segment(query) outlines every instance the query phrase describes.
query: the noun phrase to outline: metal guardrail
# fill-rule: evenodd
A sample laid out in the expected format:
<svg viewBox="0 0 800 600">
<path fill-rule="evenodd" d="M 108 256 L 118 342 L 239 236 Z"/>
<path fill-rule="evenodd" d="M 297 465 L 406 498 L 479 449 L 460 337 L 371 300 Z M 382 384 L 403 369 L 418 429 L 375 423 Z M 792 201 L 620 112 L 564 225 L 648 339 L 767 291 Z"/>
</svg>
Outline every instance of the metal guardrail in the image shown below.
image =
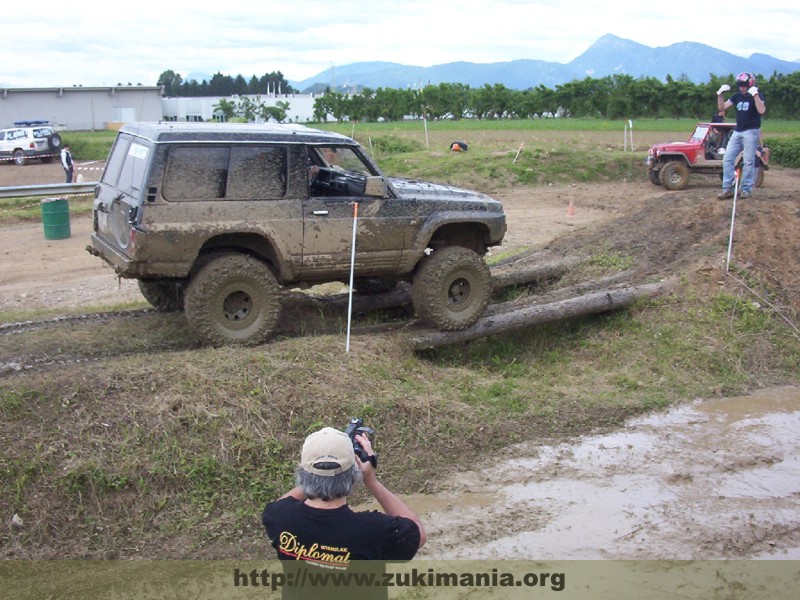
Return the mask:
<svg viewBox="0 0 800 600">
<path fill-rule="evenodd" d="M 83 182 L 79 183 L 44 184 L 27 186 L 22 186 L 0 187 L 0 198 L 8 198 L 38 196 L 54 196 L 92 193 L 99 182 Z"/>
</svg>

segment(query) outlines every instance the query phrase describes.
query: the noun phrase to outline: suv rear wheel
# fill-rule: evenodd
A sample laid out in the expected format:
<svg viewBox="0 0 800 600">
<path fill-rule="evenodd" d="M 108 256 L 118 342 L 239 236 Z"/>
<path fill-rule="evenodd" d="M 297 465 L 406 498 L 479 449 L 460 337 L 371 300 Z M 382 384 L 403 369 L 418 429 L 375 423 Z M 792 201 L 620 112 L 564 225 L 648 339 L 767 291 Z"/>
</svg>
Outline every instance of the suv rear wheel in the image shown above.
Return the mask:
<svg viewBox="0 0 800 600">
<path fill-rule="evenodd" d="M 490 270 L 479 254 L 467 248 L 453 246 L 436 250 L 425 259 L 414 277 L 412 288 L 412 302 L 418 317 L 429 322 L 441 330 L 451 331 L 463 329 L 472 325 L 481 317 L 489 303 L 492 289 Z"/>
<path fill-rule="evenodd" d="M 280 287 L 273 273 L 265 263 L 249 255 L 232 253 L 218 255 L 209 259 L 190 281 L 185 293 L 185 313 L 190 326 L 200 341 L 214 346 L 231 345 L 255 345 L 265 342 L 275 330 L 280 312 Z"/>
<path fill-rule="evenodd" d="M 173 312 L 182 311 L 184 304 L 184 299 L 183 286 L 181 283 L 145 280 L 138 280 L 140 290 L 145 299 L 157 310 L 163 312 Z"/>
</svg>

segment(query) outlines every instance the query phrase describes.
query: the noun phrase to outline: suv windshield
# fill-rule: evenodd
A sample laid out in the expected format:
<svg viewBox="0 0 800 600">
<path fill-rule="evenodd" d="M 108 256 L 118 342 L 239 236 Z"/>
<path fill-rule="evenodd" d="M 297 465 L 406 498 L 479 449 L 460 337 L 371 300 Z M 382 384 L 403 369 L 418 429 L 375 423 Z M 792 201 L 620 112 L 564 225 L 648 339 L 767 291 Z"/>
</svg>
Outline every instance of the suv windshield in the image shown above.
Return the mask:
<svg viewBox="0 0 800 600">
<path fill-rule="evenodd" d="M 345 171 L 349 171 L 359 173 L 367 176 L 376 174 L 362 161 L 364 160 L 349 147 L 323 146 L 309 148 L 309 159 L 311 163 L 320 167 L 327 167 Z"/>
</svg>

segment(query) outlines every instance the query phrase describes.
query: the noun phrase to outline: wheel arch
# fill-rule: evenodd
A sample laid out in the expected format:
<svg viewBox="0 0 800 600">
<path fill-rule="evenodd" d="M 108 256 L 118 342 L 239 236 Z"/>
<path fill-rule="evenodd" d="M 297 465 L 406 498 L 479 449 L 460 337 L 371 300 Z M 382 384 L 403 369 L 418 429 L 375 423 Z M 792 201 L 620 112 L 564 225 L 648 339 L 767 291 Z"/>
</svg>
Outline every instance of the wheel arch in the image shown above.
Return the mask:
<svg viewBox="0 0 800 600">
<path fill-rule="evenodd" d="M 235 252 L 250 255 L 266 263 L 278 278 L 282 279 L 285 274 L 282 267 L 285 263 L 280 256 L 271 240 L 257 233 L 249 232 L 242 233 L 227 233 L 218 235 L 206 240 L 199 250 L 197 258 L 190 272 L 191 277 L 207 262 L 209 256 L 227 252 L 233 253 Z"/>
<path fill-rule="evenodd" d="M 663 168 L 667 163 L 677 161 L 683 163 L 686 167 L 691 167 L 692 165 L 684 153 L 664 153 L 659 156 L 658 161 L 660 168 Z"/>
<path fill-rule="evenodd" d="M 490 243 L 489 234 L 489 228 L 486 224 L 478 222 L 441 223 L 431 234 L 426 247 L 433 249 L 454 246 L 464 247 L 472 250 L 481 255 L 485 254 Z"/>
</svg>

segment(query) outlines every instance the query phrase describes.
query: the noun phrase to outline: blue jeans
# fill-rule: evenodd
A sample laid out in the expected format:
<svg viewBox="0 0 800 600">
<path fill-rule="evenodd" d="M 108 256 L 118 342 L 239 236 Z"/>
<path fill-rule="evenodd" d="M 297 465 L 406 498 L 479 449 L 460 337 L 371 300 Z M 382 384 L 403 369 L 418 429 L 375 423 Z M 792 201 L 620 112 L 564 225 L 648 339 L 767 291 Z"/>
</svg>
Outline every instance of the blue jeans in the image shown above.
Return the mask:
<svg viewBox="0 0 800 600">
<path fill-rule="evenodd" d="M 722 190 L 727 191 L 732 191 L 734 187 L 735 162 L 739 154 L 743 151 L 743 170 L 738 191 L 751 193 L 755 183 L 755 161 L 756 151 L 760 135 L 760 129 L 750 129 L 742 132 L 737 131 L 733 132 L 726 148 L 723 163 L 723 173 Z"/>
</svg>

